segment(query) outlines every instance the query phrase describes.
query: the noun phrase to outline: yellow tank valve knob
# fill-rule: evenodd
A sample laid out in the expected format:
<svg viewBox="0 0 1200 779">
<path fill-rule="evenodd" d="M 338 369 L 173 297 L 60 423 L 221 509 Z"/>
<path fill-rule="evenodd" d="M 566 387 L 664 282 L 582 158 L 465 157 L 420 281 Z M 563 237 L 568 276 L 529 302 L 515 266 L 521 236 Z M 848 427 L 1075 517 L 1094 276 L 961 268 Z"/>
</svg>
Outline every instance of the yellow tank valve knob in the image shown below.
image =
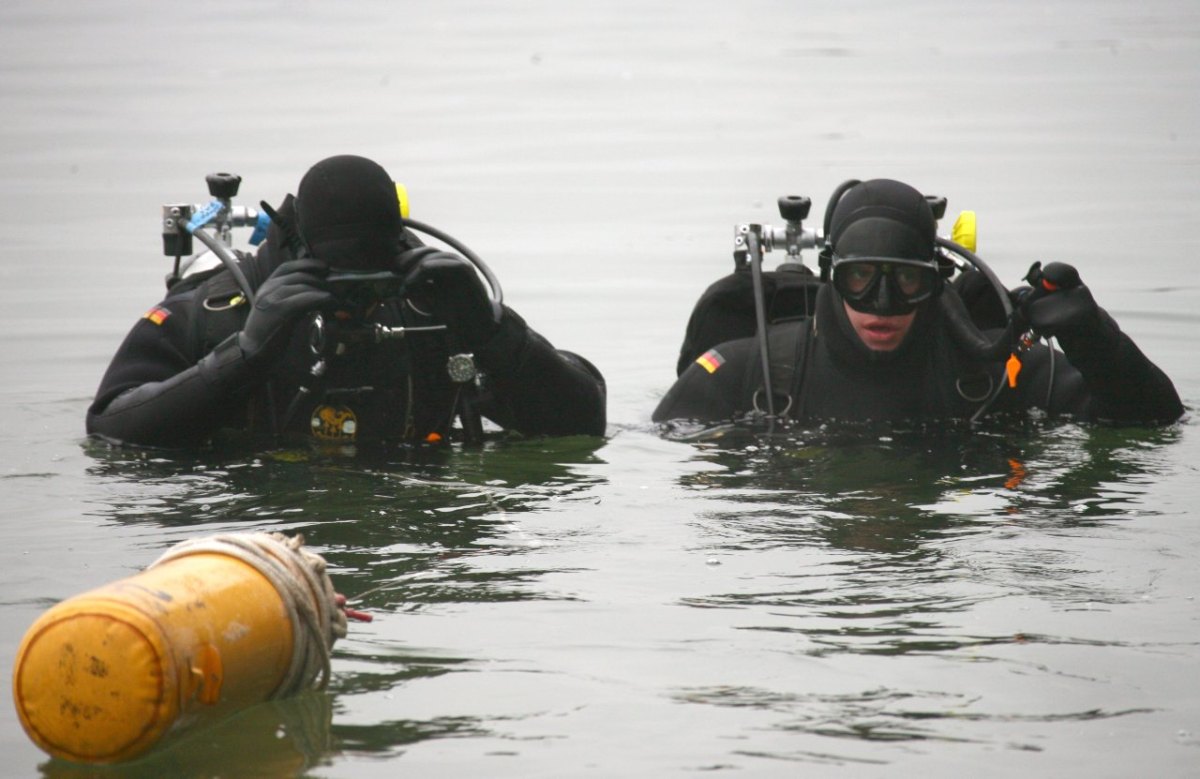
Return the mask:
<svg viewBox="0 0 1200 779">
<path fill-rule="evenodd" d="M 977 251 L 977 228 L 976 213 L 972 211 L 962 211 L 956 220 L 952 229 L 951 239 L 955 242 L 972 252 Z"/>
<path fill-rule="evenodd" d="M 408 194 L 406 188 L 402 183 L 395 183 L 401 218 L 407 219 L 410 215 Z"/>
</svg>

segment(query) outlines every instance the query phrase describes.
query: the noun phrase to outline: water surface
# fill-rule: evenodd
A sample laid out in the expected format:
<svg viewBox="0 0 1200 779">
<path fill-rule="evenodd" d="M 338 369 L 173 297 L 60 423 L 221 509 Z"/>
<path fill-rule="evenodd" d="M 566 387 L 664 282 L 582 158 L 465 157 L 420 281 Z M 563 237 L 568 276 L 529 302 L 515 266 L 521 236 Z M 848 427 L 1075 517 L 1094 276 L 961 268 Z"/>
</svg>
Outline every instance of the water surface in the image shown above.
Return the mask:
<svg viewBox="0 0 1200 779">
<path fill-rule="evenodd" d="M 1189 407 L 1200 399 L 1200 285 L 1193 260 L 1200 252 L 1200 11 L 1188 2 L 915 3 L 609 3 L 594 8 L 554 3 L 214 3 L 190 7 L 11 0 L 0 7 L 0 355 L 7 423 L 0 431 L 0 656 L 9 670 L 22 634 L 37 615 L 61 599 L 138 571 L 179 540 L 233 529 L 301 532 L 329 560 L 337 585 L 377 618 L 336 645 L 331 690 L 262 705 L 111 776 L 640 776 L 725 772 L 752 775 L 1192 776 L 1200 762 L 1200 536 L 1195 423 L 1145 432 L 1039 421 L 971 430 L 794 430 L 769 439 L 674 440 L 649 425 L 649 413 L 670 383 L 685 320 L 699 291 L 729 268 L 733 224 L 775 221 L 778 195 L 810 195 L 818 220 L 829 194 L 844 178 L 898 177 L 980 215 L 980 253 L 1013 285 L 1035 259 L 1074 261 L 1100 301 L 1175 382 Z M 555 344 L 586 354 L 608 377 L 610 429 L 605 440 L 505 441 L 408 462 L 260 452 L 141 453 L 85 442 L 82 416 L 109 358 L 134 320 L 162 294 L 159 205 L 205 199 L 203 175 L 224 169 L 244 176 L 240 202 L 279 201 L 315 160 L 346 151 L 375 157 L 410 188 L 415 216 L 449 231 L 483 255 L 502 280 L 508 301 Z M 14 776 L 90 776 L 37 751 L 7 703 L 0 707 L 1 773 Z"/>
</svg>

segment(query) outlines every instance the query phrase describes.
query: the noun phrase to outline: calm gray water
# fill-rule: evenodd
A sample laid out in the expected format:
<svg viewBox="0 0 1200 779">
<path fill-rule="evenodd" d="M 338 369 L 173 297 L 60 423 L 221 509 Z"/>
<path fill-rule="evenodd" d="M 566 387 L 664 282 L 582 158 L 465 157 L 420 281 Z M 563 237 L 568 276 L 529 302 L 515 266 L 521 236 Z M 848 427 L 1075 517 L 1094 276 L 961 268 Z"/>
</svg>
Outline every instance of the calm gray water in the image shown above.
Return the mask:
<svg viewBox="0 0 1200 779">
<path fill-rule="evenodd" d="M 664 439 L 647 419 L 670 381 L 684 322 L 699 291 L 729 268 L 733 224 L 774 220 L 778 195 L 809 194 L 818 220 L 831 190 L 845 178 L 898 177 L 980 216 L 980 253 L 1013 285 L 1034 259 L 1075 261 L 1100 301 L 1173 378 L 1190 408 L 1200 401 L 1200 273 L 1200 8 L 1191 0 L 998 2 L 607 2 L 227 2 L 199 4 L 9 0 L 0 5 L 0 394 L 6 419 L 0 433 L 0 776 L 93 776 L 42 755 L 23 734 L 11 703 L 11 662 L 26 627 L 57 600 L 135 573 L 179 540 L 227 530 L 298 530 L 330 561 L 337 585 L 377 617 L 337 645 L 331 690 L 256 707 L 147 761 L 102 776 L 683 776 L 1200 776 L 1200 441 L 1194 420 L 1157 432 L 1054 424 L 867 436 L 803 430 L 781 440 L 692 443 Z M 607 439 L 506 443 L 409 464 L 237 454 L 168 457 L 110 450 L 83 440 L 83 411 L 123 333 L 162 292 L 159 205 L 206 200 L 203 175 L 222 169 L 243 175 L 241 203 L 278 202 L 311 163 L 337 152 L 373 156 L 410 188 L 414 216 L 450 231 L 484 256 L 503 281 L 508 301 L 555 344 L 588 355 L 609 378 Z"/>
</svg>

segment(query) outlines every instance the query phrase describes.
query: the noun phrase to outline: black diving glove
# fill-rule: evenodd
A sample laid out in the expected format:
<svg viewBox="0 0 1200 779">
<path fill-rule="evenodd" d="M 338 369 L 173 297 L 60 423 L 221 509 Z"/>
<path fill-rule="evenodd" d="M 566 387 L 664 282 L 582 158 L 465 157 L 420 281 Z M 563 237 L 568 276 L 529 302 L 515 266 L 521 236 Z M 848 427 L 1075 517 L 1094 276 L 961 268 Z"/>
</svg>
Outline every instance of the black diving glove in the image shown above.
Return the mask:
<svg viewBox="0 0 1200 779">
<path fill-rule="evenodd" d="M 492 300 L 473 266 L 464 260 L 448 253 L 439 253 L 421 261 L 405 280 L 405 285 L 417 307 L 431 311 L 469 349 L 479 352 L 497 332 L 502 312 L 500 305 Z"/>
<path fill-rule="evenodd" d="M 287 261 L 279 265 L 259 289 L 253 306 L 237 341 L 247 362 L 253 364 L 268 362 L 278 356 L 286 346 L 295 325 L 302 316 L 333 300 L 333 296 L 324 278 L 328 270 L 327 265 L 319 260 L 308 258 Z"/>
<path fill-rule="evenodd" d="M 1042 337 L 1085 335 L 1100 328 L 1103 320 L 1101 311 L 1087 286 L 1083 284 L 1076 269 L 1067 263 L 1053 262 L 1043 267 L 1040 262 L 1035 262 L 1024 279 L 1032 286 L 1015 291 L 1014 297 L 1015 307 L 1027 326 Z"/>
<path fill-rule="evenodd" d="M 1137 424 L 1174 422 L 1183 414 L 1183 407 L 1170 379 L 1144 355 L 1107 312 L 1099 306 L 1073 266 L 1063 263 L 1033 264 L 1026 279 L 1032 286 L 1017 291 L 1013 298 L 1020 323 L 1040 336 L 1055 337 L 1069 361 L 1084 377 L 1089 397 L 1085 414 L 1090 418 Z"/>
</svg>

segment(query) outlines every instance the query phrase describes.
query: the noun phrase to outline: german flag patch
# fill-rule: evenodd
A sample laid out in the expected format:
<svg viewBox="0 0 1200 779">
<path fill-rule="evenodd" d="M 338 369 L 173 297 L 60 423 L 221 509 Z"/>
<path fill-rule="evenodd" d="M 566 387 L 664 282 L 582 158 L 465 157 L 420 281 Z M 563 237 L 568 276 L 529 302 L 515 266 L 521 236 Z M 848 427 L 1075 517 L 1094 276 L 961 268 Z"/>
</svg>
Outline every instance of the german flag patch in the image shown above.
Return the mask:
<svg viewBox="0 0 1200 779">
<path fill-rule="evenodd" d="M 725 358 L 718 353 L 715 349 L 710 349 L 694 361 L 711 374 L 718 370 L 725 363 Z"/>
<path fill-rule="evenodd" d="M 154 324 L 160 326 L 171 316 L 171 312 L 167 309 L 162 307 L 154 307 L 147 311 L 142 318 L 148 320 Z"/>
</svg>

